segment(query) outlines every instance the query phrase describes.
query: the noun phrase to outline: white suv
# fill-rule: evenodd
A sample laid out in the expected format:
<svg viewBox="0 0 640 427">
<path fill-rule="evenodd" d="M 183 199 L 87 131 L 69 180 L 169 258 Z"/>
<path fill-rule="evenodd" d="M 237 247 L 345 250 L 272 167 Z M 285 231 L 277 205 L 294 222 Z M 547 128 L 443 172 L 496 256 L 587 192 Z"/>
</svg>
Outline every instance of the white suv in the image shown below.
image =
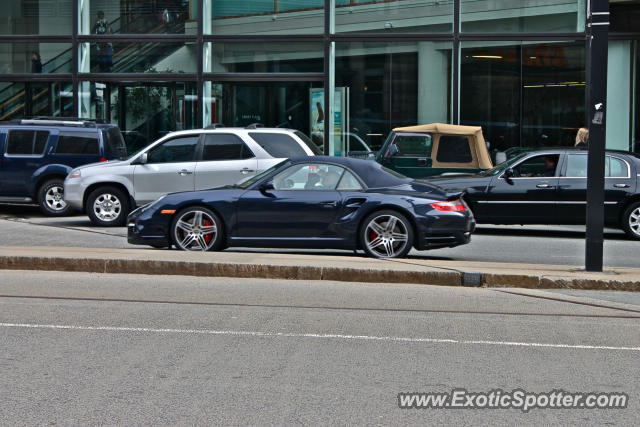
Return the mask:
<svg viewBox="0 0 640 427">
<path fill-rule="evenodd" d="M 286 158 L 317 155 L 321 153 L 309 138 L 299 131 L 287 129 L 256 127 L 246 128 L 215 128 L 172 132 L 125 160 L 88 165 L 72 170 L 64 181 L 64 200 L 73 207 L 84 210 L 94 224 L 101 226 L 122 226 L 130 210 L 136 206 L 148 203 L 167 193 L 198 190 L 233 184 L 245 178 L 259 173 Z"/>
</svg>

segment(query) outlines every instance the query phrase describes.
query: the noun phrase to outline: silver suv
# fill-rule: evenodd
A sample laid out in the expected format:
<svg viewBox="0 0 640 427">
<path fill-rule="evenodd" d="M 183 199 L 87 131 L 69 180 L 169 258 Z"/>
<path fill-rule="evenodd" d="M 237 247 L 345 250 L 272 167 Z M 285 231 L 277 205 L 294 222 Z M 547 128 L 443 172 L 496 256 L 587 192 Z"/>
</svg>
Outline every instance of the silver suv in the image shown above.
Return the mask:
<svg viewBox="0 0 640 427">
<path fill-rule="evenodd" d="M 204 189 L 233 184 L 243 179 L 259 173 L 286 158 L 322 154 L 308 137 L 299 131 L 287 129 L 256 127 L 246 128 L 217 128 L 172 132 L 125 160 L 89 165 L 73 169 L 64 181 L 64 200 L 73 207 L 83 209 L 94 224 L 101 226 L 122 226 L 131 208 L 151 202 L 166 193 Z"/>
</svg>

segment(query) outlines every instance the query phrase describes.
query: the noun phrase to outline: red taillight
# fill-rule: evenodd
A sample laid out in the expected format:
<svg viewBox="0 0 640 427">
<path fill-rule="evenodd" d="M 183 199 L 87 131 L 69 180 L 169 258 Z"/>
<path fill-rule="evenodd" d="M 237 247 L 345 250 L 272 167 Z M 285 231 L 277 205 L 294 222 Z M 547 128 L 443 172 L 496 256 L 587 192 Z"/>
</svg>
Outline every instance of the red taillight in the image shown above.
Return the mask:
<svg viewBox="0 0 640 427">
<path fill-rule="evenodd" d="M 102 157 L 98 160 L 101 162 L 105 162 L 109 160 L 108 159 L 104 157 Z"/>
<path fill-rule="evenodd" d="M 456 200 L 452 201 L 446 201 L 431 203 L 430 206 L 439 211 L 454 211 L 459 212 L 467 210 L 465 204 L 460 200 Z"/>
</svg>

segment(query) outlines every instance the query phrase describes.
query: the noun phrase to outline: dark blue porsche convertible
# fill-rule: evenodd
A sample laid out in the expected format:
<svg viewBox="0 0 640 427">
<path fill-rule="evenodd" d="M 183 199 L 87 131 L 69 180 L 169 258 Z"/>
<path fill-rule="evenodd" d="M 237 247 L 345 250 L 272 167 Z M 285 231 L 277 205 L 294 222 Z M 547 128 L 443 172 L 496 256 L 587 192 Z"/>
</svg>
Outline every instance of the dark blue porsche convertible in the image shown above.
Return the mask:
<svg viewBox="0 0 640 427">
<path fill-rule="evenodd" d="M 259 174 L 235 185 L 200 191 L 172 193 L 133 211 L 128 218 L 128 243 L 161 247 L 175 246 L 183 250 L 220 250 L 230 246 L 251 247 L 361 249 L 371 256 L 381 258 L 404 257 L 413 246 L 420 250 L 461 245 L 469 242 L 475 223 L 473 216 L 458 192 L 449 193 L 436 186 L 410 179 L 371 161 L 346 158 L 317 156 L 286 160 Z"/>
</svg>

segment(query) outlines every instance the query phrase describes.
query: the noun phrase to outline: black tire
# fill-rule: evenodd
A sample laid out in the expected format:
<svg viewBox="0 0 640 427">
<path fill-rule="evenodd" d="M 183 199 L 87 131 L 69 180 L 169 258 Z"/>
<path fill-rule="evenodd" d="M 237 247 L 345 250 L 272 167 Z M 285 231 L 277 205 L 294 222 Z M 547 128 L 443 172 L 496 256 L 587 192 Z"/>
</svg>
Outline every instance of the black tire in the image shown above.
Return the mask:
<svg viewBox="0 0 640 427">
<path fill-rule="evenodd" d="M 71 210 L 71 206 L 64 201 L 63 196 L 63 179 L 52 179 L 43 183 L 38 190 L 37 195 L 38 203 L 41 211 L 48 216 L 63 216 L 68 214 Z"/>
<path fill-rule="evenodd" d="M 223 224 L 219 217 L 212 211 L 204 207 L 197 206 L 184 209 L 177 213 L 171 223 L 170 233 L 172 242 L 177 249 L 184 250 L 213 251 L 222 249 L 225 243 L 224 230 Z"/>
<path fill-rule="evenodd" d="M 636 240 L 640 240 L 640 202 L 636 202 L 629 205 L 625 210 L 622 217 L 622 227 L 629 238 Z"/>
<path fill-rule="evenodd" d="M 104 227 L 119 226 L 123 226 L 129 213 L 130 207 L 128 194 L 116 187 L 110 186 L 106 186 L 98 188 L 91 192 L 87 199 L 85 206 L 85 210 L 93 224 Z"/>
<path fill-rule="evenodd" d="M 380 210 L 372 213 L 363 220 L 359 235 L 360 245 L 367 255 L 376 258 L 401 258 L 406 256 L 413 246 L 414 237 L 413 228 L 407 217 L 397 211 L 389 210 Z"/>
</svg>

